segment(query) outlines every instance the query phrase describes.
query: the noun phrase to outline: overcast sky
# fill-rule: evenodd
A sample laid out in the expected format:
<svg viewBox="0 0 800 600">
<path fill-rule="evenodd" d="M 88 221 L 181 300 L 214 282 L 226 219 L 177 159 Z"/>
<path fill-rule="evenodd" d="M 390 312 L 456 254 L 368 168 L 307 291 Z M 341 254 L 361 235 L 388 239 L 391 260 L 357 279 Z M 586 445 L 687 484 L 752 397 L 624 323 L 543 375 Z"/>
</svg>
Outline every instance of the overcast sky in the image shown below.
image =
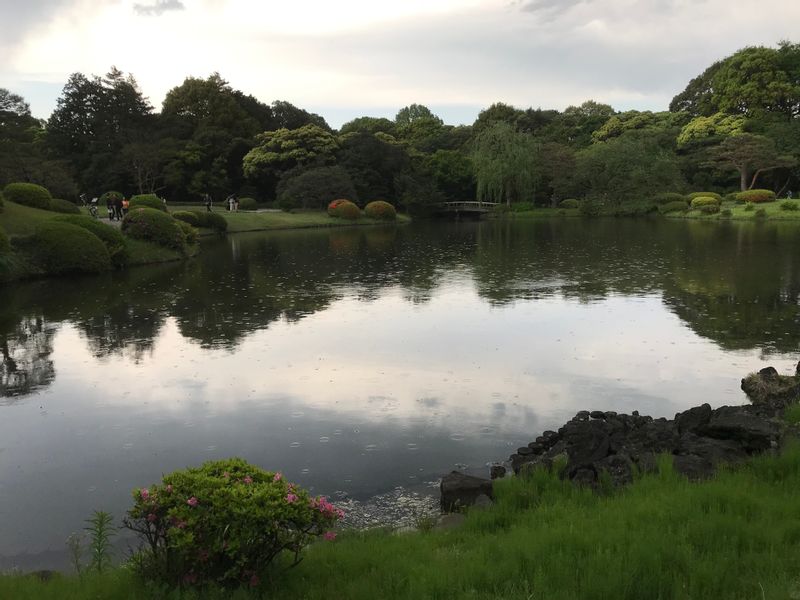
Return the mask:
<svg viewBox="0 0 800 600">
<path fill-rule="evenodd" d="M 166 92 L 190 75 L 204 77 L 217 70 L 231 85 L 268 103 L 279 98 L 323 115 L 333 127 L 360 115 L 393 117 L 399 108 L 414 102 L 426 104 L 449 123 L 471 123 L 480 109 L 500 100 L 520 107 L 564 108 L 591 98 L 624 109 L 665 110 L 671 98 L 710 63 L 746 45 L 774 45 L 782 38 L 800 42 L 800 0 L 519 0 L 41 0 L 0 0 L 0 85 L 26 97 L 36 117 L 49 116 L 69 73 L 104 74 L 112 64 L 136 77 L 145 95 L 158 110 Z"/>
</svg>

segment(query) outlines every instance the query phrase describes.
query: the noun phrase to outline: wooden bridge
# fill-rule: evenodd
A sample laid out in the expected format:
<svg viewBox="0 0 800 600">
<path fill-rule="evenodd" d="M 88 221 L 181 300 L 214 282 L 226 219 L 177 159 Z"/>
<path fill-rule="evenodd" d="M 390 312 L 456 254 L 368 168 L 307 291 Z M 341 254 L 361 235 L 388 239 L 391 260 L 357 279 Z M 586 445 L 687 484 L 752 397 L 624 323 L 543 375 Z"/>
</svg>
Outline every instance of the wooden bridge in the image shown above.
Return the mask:
<svg viewBox="0 0 800 600">
<path fill-rule="evenodd" d="M 474 201 L 453 201 L 438 203 L 435 206 L 434 211 L 437 215 L 448 216 L 453 216 L 457 218 L 461 216 L 474 217 L 478 218 L 483 215 L 491 211 L 495 207 L 499 205 L 497 203 Z"/>
</svg>

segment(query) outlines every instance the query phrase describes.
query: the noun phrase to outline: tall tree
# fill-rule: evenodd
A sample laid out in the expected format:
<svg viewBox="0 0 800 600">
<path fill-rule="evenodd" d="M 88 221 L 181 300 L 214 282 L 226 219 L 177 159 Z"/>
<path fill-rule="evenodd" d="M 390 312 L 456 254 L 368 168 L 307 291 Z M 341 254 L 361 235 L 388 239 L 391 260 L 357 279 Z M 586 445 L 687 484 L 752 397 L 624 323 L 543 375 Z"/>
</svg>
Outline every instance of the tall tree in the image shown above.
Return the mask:
<svg viewBox="0 0 800 600">
<path fill-rule="evenodd" d="M 760 175 L 766 172 L 781 168 L 789 168 L 797 164 L 796 159 L 791 156 L 779 153 L 773 140 L 764 136 L 747 133 L 726 138 L 713 151 L 712 159 L 713 163 L 719 166 L 735 169 L 740 174 L 740 186 L 742 191 L 753 188 L 757 182 Z"/>
<path fill-rule="evenodd" d="M 474 148 L 471 156 L 474 167 L 477 187 L 477 197 L 479 201 L 502 202 L 509 203 L 519 201 L 533 201 L 540 176 L 535 158 L 537 153 L 537 142 L 534 137 L 517 131 L 513 125 L 503 122 L 498 122 L 484 130 L 475 137 Z"/>
</svg>

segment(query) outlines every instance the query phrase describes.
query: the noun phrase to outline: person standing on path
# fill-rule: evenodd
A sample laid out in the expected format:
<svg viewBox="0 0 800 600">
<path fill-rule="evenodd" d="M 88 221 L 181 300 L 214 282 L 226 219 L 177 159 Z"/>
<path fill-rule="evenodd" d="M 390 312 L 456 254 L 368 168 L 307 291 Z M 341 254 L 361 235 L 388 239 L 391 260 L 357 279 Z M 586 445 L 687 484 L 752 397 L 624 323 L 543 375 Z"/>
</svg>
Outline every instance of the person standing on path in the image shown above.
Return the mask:
<svg viewBox="0 0 800 600">
<path fill-rule="evenodd" d="M 123 201 L 122 197 L 117 196 L 114 200 L 114 208 L 115 216 L 117 221 L 121 221 L 123 214 L 122 215 L 123 207 Z"/>
<path fill-rule="evenodd" d="M 212 200 L 211 195 L 207 193 L 203 195 L 205 205 L 207 212 L 212 212 Z"/>
<path fill-rule="evenodd" d="M 129 201 L 127 198 L 123 198 L 122 203 L 122 209 L 123 217 L 128 214 L 129 208 Z"/>
</svg>

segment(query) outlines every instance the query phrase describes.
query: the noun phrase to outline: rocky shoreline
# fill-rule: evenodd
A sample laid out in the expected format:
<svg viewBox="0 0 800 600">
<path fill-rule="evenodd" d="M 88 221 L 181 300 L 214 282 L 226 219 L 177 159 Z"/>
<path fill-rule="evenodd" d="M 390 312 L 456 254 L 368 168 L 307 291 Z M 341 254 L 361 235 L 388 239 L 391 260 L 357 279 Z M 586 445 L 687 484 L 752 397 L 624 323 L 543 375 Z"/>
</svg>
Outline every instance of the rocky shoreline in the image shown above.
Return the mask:
<svg viewBox="0 0 800 600">
<path fill-rule="evenodd" d="M 603 485 L 623 486 L 632 482 L 635 473 L 656 471 L 659 455 L 672 455 L 673 469 L 694 481 L 711 477 L 720 465 L 739 463 L 754 455 L 779 448 L 790 429 L 782 419 L 785 408 L 800 399 L 800 362 L 794 376 L 783 376 L 770 366 L 743 379 L 741 385 L 752 404 L 713 408 L 707 403 L 674 415 L 674 419 L 645 417 L 634 411 L 631 415 L 607 411 L 581 411 L 556 431 L 546 431 L 510 456 L 505 465 L 492 466 L 489 480 L 454 471 L 443 478 L 440 488 L 442 512 L 456 511 L 463 507 L 490 502 L 493 497 L 493 480 L 505 476 L 509 467 L 516 476 L 537 468 L 559 469 L 559 476 L 577 484 L 597 488 Z"/>
</svg>

